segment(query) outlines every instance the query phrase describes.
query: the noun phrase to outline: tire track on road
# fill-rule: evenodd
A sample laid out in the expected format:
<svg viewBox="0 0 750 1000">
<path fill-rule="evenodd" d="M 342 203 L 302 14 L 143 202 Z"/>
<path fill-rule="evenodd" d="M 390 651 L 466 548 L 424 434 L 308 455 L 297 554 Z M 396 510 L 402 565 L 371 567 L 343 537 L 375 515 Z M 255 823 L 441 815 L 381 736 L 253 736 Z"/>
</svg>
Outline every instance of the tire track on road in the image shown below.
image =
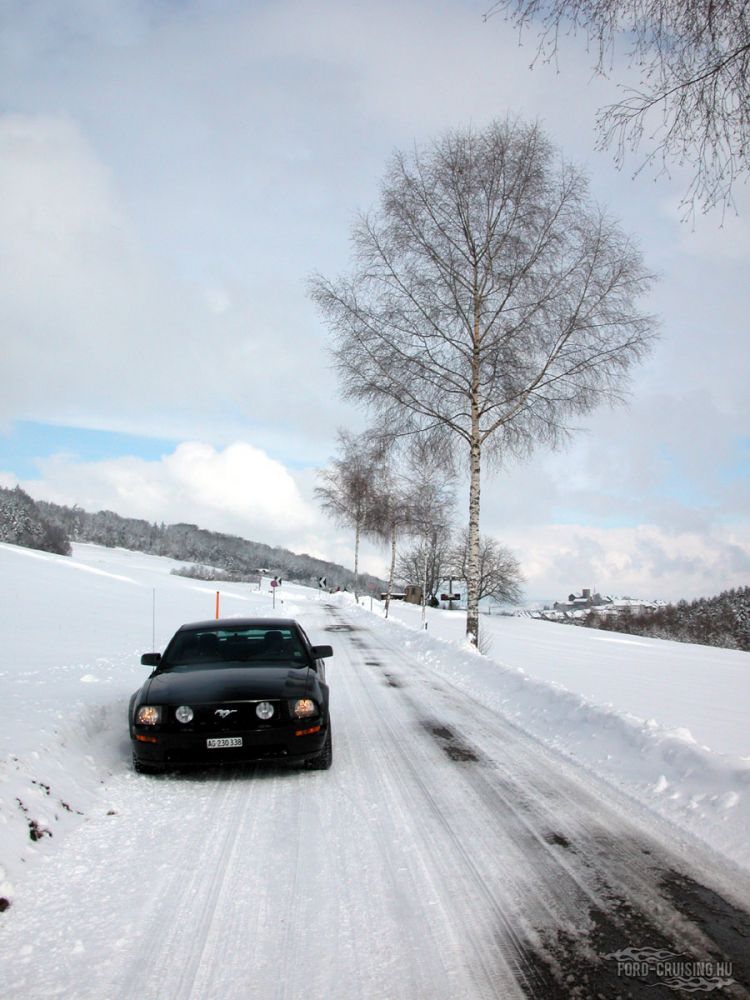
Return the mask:
<svg viewBox="0 0 750 1000">
<path fill-rule="evenodd" d="M 556 760 L 540 743 L 448 683 L 437 683 L 424 664 L 382 635 L 380 649 L 411 669 L 411 676 L 436 690 L 451 709 L 426 716 L 424 699 L 414 695 L 414 684 L 397 696 L 411 708 L 414 718 L 456 762 L 484 805 L 504 823 L 512 816 L 509 833 L 526 850 L 527 864 L 536 874 L 537 886 L 529 886 L 526 908 L 535 896 L 538 905 L 537 918 L 526 940 L 510 934 L 528 974 L 545 995 L 557 996 L 554 972 L 561 968 L 590 979 L 592 987 L 607 989 L 622 987 L 612 968 L 603 968 L 602 955 L 645 938 L 690 956 L 697 962 L 726 959 L 717 940 L 738 940 L 732 924 L 738 921 L 750 932 L 750 918 L 710 890 L 715 906 L 713 935 L 707 932 L 711 914 L 694 912 L 700 892 L 691 893 L 692 913 L 670 900 L 664 887 L 672 873 L 682 867 L 666 845 L 619 815 L 621 803 L 615 794 L 598 797 L 574 778 L 574 764 Z M 651 983 L 649 996 L 672 994 Z M 590 960 L 594 942 L 598 942 L 600 962 Z M 734 987 L 731 995 L 748 996 L 741 987 Z M 588 922 L 591 941 L 580 930 Z M 435 803 L 436 816 L 442 813 L 440 802 Z M 423 787 L 423 794 L 429 798 L 432 789 Z M 735 965 L 742 966 L 741 955 L 736 955 Z M 471 730 L 472 742 L 462 735 Z M 542 921 L 538 916 L 546 909 L 547 917 Z M 614 798 L 614 809 L 605 803 Z M 580 958 L 589 948 L 589 959 Z"/>
<path fill-rule="evenodd" d="M 204 821 L 201 825 L 202 837 L 196 844 L 192 823 L 175 844 L 177 854 L 159 891 L 159 902 L 142 928 L 144 942 L 129 959 L 127 968 L 122 972 L 122 985 L 117 995 L 118 1000 L 131 1000 L 135 996 L 150 1000 L 201 1000 L 200 994 L 194 993 L 194 982 L 206 956 L 208 966 L 212 964 L 208 941 L 220 898 L 236 869 L 233 862 L 240 845 L 240 831 L 244 830 L 251 796 L 242 794 L 247 788 L 247 776 L 238 779 L 235 774 L 223 774 L 221 779 L 211 781 L 211 794 L 202 799 Z M 170 976 L 169 997 L 164 991 L 159 978 L 154 976 L 154 969 L 178 969 L 177 980 Z M 199 786 L 200 776 L 192 776 L 187 780 Z M 217 817 L 221 817 L 222 825 L 216 824 Z"/>
<path fill-rule="evenodd" d="M 437 793 L 421 771 L 435 776 L 434 754 L 438 753 L 433 740 L 412 724 L 408 715 L 395 721 L 387 688 L 371 685 L 363 679 L 372 673 L 368 669 L 359 686 L 359 700 L 366 699 L 368 714 L 376 720 L 375 728 L 381 735 L 378 748 L 379 758 L 388 758 L 388 766 L 381 769 L 396 789 L 388 792 L 390 800 L 401 802 L 405 826 L 415 814 L 423 819 L 419 829 L 423 868 L 441 903 L 445 925 L 450 926 L 464 958 L 472 980 L 470 996 L 475 997 L 525 997 L 525 990 L 518 984 L 519 966 L 517 959 L 521 941 L 506 908 L 491 887 L 486 872 L 479 867 L 467 845 L 466 809 L 458 810 L 444 800 L 451 791 L 460 794 L 466 806 L 476 810 L 479 805 L 473 797 L 461 792 L 462 779 L 447 763 L 440 773 L 441 779 L 450 776 L 449 784 Z M 350 651 L 353 659 L 370 655 L 358 649 Z M 464 818 L 459 824 L 449 815 L 457 812 Z M 518 947 L 510 948 L 503 941 L 515 941 Z"/>
</svg>

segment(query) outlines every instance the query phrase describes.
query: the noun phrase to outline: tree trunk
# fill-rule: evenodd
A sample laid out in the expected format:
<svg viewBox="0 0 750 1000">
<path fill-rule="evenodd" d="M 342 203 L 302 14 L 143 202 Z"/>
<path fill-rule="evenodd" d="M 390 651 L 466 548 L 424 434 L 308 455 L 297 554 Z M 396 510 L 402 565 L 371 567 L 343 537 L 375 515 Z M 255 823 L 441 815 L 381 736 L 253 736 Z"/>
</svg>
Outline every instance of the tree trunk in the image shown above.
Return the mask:
<svg viewBox="0 0 750 1000">
<path fill-rule="evenodd" d="M 467 575 L 467 609 L 466 636 L 473 645 L 478 646 L 479 640 L 479 525 L 480 515 L 481 433 L 479 412 L 481 304 L 478 293 L 477 275 L 475 270 L 474 282 L 472 366 L 471 383 L 471 431 L 470 454 L 469 535 L 469 545 Z"/>
<path fill-rule="evenodd" d="M 360 540 L 360 533 L 361 529 L 359 519 L 356 523 L 355 538 L 354 569 L 354 574 L 355 578 L 354 585 L 354 590 L 355 602 L 358 602 L 358 591 L 359 587 L 358 574 L 358 560 Z"/>
<path fill-rule="evenodd" d="M 391 559 L 387 592 L 385 606 L 385 618 L 388 618 L 391 595 L 395 573 L 396 553 L 396 526 L 394 522 L 391 529 Z"/>
<path fill-rule="evenodd" d="M 466 636 L 477 647 L 479 640 L 479 530 L 480 496 L 481 448 L 478 436 L 471 443 L 470 470 L 469 527 L 469 546 L 467 566 L 467 607 Z"/>
</svg>

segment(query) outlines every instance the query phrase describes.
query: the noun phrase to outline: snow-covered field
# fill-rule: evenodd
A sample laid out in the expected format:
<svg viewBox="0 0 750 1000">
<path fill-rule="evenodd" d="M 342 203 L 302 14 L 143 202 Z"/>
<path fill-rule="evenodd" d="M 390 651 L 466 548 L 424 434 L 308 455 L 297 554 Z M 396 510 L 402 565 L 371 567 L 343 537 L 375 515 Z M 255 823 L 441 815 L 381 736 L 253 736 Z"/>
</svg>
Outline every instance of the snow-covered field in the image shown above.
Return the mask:
<svg viewBox="0 0 750 1000">
<path fill-rule="evenodd" d="M 396 604 L 385 623 L 380 606 L 285 583 L 277 598 L 248 584 L 221 587 L 221 615 L 279 614 L 302 618 L 314 642 L 338 642 L 330 668 L 335 751 L 332 772 L 287 774 L 280 770 L 216 779 L 137 776 L 130 767 L 126 715 L 127 699 L 147 675 L 139 654 L 163 646 L 180 623 L 214 616 L 217 587 L 169 574 L 175 562 L 133 552 L 77 544 L 70 559 L 0 544 L 0 693 L 4 721 L 0 729 L 0 898 L 12 902 L 0 917 L 0 977 L 12 975 L 11 997 L 178 997 L 229 1000 L 248 997 L 517 996 L 513 959 L 500 948 L 491 922 L 504 914 L 510 937 L 535 908 L 569 925 L 581 907 L 568 890 L 555 890 L 573 870 L 577 886 L 588 870 L 515 856 L 519 843 L 535 857 L 577 837 L 595 836 L 576 856 L 589 860 L 602 843 L 622 842 L 622 880 L 631 878 L 628 822 L 656 831 L 688 856 L 701 839 L 727 881 L 745 884 L 750 864 L 750 654 L 595 633 L 526 619 L 483 618 L 488 657 L 465 647 L 461 614 L 431 611 L 427 633 L 420 629 L 420 609 Z M 472 777 L 441 754 L 458 732 L 466 742 L 451 749 L 488 765 Z M 286 963 L 287 986 L 274 986 L 273 954 L 292 946 L 302 949 L 299 967 Z M 322 955 L 303 929 L 320 917 L 336 924 Z M 248 987 L 239 964 L 244 940 L 252 941 L 255 987 Z M 331 604 L 360 631 L 331 633 Z M 149 977 L 167 959 L 174 966 L 164 986 Z M 336 968 L 348 968 L 358 992 L 336 979 Z M 479 861 L 465 854 L 464 837 L 484 852 Z M 605 784 L 615 805 L 596 806 Z M 466 993 L 474 975 L 491 984 Z M 106 953 L 95 977 L 90 963 Z M 290 876 L 278 883 L 277 861 Z M 469 968 L 472 953 L 484 972 Z M 149 939 L 146 926 L 165 931 Z"/>
</svg>

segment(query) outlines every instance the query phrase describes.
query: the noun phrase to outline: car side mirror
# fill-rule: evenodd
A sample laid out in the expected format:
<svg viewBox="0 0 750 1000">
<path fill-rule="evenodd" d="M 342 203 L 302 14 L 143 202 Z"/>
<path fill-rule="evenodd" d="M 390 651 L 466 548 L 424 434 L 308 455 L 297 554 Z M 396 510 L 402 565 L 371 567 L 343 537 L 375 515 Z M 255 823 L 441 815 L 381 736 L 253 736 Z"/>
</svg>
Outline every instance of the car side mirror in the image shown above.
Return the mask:
<svg viewBox="0 0 750 1000">
<path fill-rule="evenodd" d="M 161 654 L 156 652 L 151 653 L 146 653 L 141 656 L 141 664 L 146 666 L 157 667 L 161 664 Z"/>
<path fill-rule="evenodd" d="M 319 645 L 312 647 L 312 654 L 315 659 L 323 659 L 333 656 L 333 651 L 331 645 Z"/>
</svg>

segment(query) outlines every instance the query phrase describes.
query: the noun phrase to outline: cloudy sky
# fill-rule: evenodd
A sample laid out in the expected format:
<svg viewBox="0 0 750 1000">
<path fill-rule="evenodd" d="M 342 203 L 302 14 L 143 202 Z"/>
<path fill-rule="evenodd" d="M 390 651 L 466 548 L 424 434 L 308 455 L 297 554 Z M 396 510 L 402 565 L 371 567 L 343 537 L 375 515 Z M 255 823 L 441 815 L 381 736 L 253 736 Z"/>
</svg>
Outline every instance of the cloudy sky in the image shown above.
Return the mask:
<svg viewBox="0 0 750 1000">
<path fill-rule="evenodd" d="M 645 597 L 690 598 L 750 583 L 750 443 L 747 334 L 750 300 L 750 196 L 738 191 L 739 217 L 709 215 L 693 225 L 682 223 L 679 203 L 686 177 L 631 176 L 640 161 L 633 157 L 619 173 L 609 153 L 595 151 L 594 112 L 617 95 L 614 82 L 595 77 L 582 39 L 564 38 L 557 66 L 530 66 L 534 48 L 499 18 L 482 19 L 488 0 L 403 0 L 373 4 L 297 0 L 0 0 L 0 485 L 21 484 L 32 496 L 159 521 L 183 520 L 351 563 L 351 539 L 321 516 L 312 497 L 316 472 L 333 454 L 337 426 L 364 427 L 365 417 L 339 400 L 326 349 L 326 331 L 305 291 L 312 270 L 333 276 L 348 269 L 350 228 L 355 211 L 373 206 L 389 155 L 469 122 L 479 128 L 509 112 L 540 121 L 565 155 L 589 172 L 592 192 L 638 239 L 649 267 L 662 276 L 646 306 L 661 317 L 662 340 L 634 377 L 628 406 L 591 414 L 561 453 L 542 453 L 485 478 L 482 529 L 512 547 L 523 564 L 529 599 L 557 598 L 584 587 Z M 365 568 L 381 571 L 385 555 L 372 547 Z M 455 523 L 464 520 L 464 501 L 458 499 Z"/>
</svg>

